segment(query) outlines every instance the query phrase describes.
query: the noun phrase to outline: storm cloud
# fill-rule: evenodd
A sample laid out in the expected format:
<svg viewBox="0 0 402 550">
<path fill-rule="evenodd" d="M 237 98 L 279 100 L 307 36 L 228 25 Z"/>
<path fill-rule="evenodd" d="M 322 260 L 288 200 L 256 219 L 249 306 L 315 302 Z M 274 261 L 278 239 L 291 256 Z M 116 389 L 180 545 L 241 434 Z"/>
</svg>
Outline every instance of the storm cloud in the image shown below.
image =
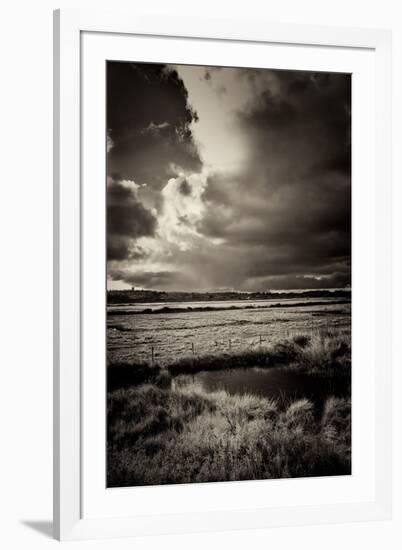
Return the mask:
<svg viewBox="0 0 402 550">
<path fill-rule="evenodd" d="M 107 191 L 108 217 L 108 278 L 111 289 L 131 287 L 183 290 L 211 290 L 223 288 L 250 290 L 321 288 L 343 288 L 351 283 L 351 75 L 262 69 L 239 69 L 116 63 L 108 63 L 108 167 L 109 181 Z"/>
<path fill-rule="evenodd" d="M 109 260 L 121 260 L 138 258 L 143 256 L 141 249 L 136 243 L 140 237 L 150 236 L 154 236 L 157 222 L 156 218 L 153 213 L 146 209 L 139 200 L 137 192 L 138 188 L 134 181 L 126 180 L 116 180 L 109 176 L 107 187 L 107 254 Z"/>
<path fill-rule="evenodd" d="M 128 179 L 160 189 L 166 182 L 171 165 L 178 165 L 189 171 L 201 171 L 201 161 L 192 137 L 190 126 L 197 118 L 196 112 L 189 104 L 187 98 L 188 94 L 183 82 L 178 76 L 177 71 L 164 65 L 109 62 L 107 66 L 107 115 L 108 135 L 113 144 L 108 157 L 108 173 L 118 172 L 123 179 Z"/>
</svg>

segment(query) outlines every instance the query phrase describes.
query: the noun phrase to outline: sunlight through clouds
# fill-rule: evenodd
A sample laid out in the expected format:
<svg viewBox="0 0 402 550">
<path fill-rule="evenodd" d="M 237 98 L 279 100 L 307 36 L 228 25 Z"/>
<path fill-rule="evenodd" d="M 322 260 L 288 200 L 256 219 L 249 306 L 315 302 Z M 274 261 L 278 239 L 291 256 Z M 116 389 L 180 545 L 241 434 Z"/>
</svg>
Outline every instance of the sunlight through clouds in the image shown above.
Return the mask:
<svg viewBox="0 0 402 550">
<path fill-rule="evenodd" d="M 345 288 L 351 284 L 351 109 L 351 75 L 247 68 L 229 68 L 110 62 L 108 66 L 108 173 L 112 183 L 108 189 L 108 209 L 112 230 L 108 236 L 108 275 L 110 288 L 128 288 L 133 282 L 146 288 L 173 290 L 191 289 L 210 290 L 225 287 L 249 291 L 308 288 Z"/>
<path fill-rule="evenodd" d="M 175 178 L 171 178 L 161 192 L 164 201 L 161 215 L 158 221 L 158 233 L 161 238 L 177 245 L 180 250 L 187 250 L 196 245 L 196 240 L 204 238 L 197 230 L 197 225 L 203 217 L 205 212 L 205 204 L 202 197 L 206 187 L 206 176 L 203 174 L 192 174 L 188 176 L 182 174 Z"/>
</svg>

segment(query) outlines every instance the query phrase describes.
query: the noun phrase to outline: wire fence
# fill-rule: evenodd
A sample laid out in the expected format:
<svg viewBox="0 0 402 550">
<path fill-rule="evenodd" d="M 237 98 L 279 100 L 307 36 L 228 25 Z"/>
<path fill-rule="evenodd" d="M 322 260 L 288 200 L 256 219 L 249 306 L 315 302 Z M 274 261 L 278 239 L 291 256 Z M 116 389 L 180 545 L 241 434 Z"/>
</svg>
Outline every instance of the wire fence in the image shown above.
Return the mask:
<svg viewBox="0 0 402 550">
<path fill-rule="evenodd" d="M 207 346 L 204 339 L 202 343 L 197 343 L 196 339 L 192 340 L 188 343 L 180 346 L 180 353 L 175 353 L 176 356 L 201 355 L 208 353 L 228 353 L 261 347 L 267 347 L 280 341 L 292 339 L 297 337 L 304 336 L 311 338 L 316 337 L 322 338 L 339 336 L 342 334 L 350 334 L 351 329 L 350 325 L 344 324 L 332 326 L 330 325 L 325 325 L 305 327 L 301 329 L 291 329 L 279 331 L 281 333 L 260 334 L 244 338 L 237 337 L 222 339 L 213 339 Z M 165 350 L 163 344 L 152 343 L 149 348 L 149 358 L 153 365 L 157 357 L 159 361 Z"/>
</svg>

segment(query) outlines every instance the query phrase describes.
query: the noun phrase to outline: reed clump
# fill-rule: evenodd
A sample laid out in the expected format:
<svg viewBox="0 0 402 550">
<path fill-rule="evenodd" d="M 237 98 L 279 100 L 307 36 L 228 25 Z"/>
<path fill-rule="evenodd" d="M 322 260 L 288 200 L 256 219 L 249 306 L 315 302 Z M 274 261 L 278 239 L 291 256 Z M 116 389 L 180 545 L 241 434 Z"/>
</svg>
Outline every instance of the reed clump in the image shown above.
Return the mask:
<svg viewBox="0 0 402 550">
<path fill-rule="evenodd" d="M 351 419 L 350 414 L 350 399 L 328 398 L 321 418 L 315 418 L 313 404 L 306 399 L 293 402 L 283 411 L 275 401 L 250 395 L 230 395 L 224 391 L 206 393 L 200 384 L 196 382 L 167 389 L 148 384 L 112 392 L 108 396 L 108 486 L 124 486 L 275 478 L 349 474 L 351 469 L 350 446 Z"/>
</svg>

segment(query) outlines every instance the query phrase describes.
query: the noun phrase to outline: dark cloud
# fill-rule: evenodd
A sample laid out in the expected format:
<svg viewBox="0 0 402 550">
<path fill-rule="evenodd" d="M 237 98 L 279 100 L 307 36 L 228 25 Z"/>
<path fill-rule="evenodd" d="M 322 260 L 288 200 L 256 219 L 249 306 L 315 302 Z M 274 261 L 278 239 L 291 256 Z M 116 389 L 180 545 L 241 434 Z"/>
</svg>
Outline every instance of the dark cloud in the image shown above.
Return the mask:
<svg viewBox="0 0 402 550">
<path fill-rule="evenodd" d="M 283 284 L 295 283 L 297 279 L 286 277 L 291 272 L 300 272 L 299 285 L 343 284 L 350 279 L 351 227 L 351 208 L 350 75 L 285 72 L 275 72 L 275 87 L 263 89 L 238 117 L 237 122 L 248 142 L 250 151 L 249 160 L 242 170 L 231 174 L 218 173 L 210 176 L 204 197 L 208 205 L 207 214 L 199 225 L 199 231 L 207 236 L 224 239 L 227 247 L 233 247 L 250 260 L 248 272 L 242 274 L 248 281 L 257 270 L 260 276 L 279 273 Z M 322 273 L 324 266 L 333 266 L 343 261 L 345 272 L 342 276 L 323 279 L 303 279 L 302 274 L 308 272 Z M 253 71 L 246 75 L 257 85 L 257 79 L 263 77 L 261 71 Z M 253 258 L 253 247 L 259 247 L 259 258 Z M 261 285 L 268 284 L 270 278 L 261 279 Z"/>
<path fill-rule="evenodd" d="M 107 252 L 108 260 L 124 260 L 128 258 L 135 259 L 145 255 L 134 241 L 140 237 L 153 236 L 155 232 L 157 223 L 155 216 L 148 210 L 143 205 L 138 199 L 137 190 L 135 183 L 116 180 L 109 178 L 107 189 Z"/>
<path fill-rule="evenodd" d="M 188 102 L 187 91 L 176 71 L 164 65 L 118 62 L 107 62 L 107 121 L 109 142 L 114 144 L 109 150 L 108 161 L 108 173 L 119 172 L 122 178 L 144 183 L 159 190 L 165 184 L 171 164 L 176 164 L 189 171 L 200 171 L 201 163 L 190 128 L 191 123 L 197 119 L 197 114 Z"/>
<path fill-rule="evenodd" d="M 230 129 L 242 137 L 242 163 L 210 173 L 201 194 L 188 173 L 200 172 L 202 166 L 191 130 L 197 117 L 189 102 L 187 90 L 176 72 L 161 65 L 108 63 L 108 173 L 118 172 L 108 190 L 108 259 L 113 260 L 108 272 L 110 279 L 130 285 L 156 289 L 197 290 L 227 287 L 242 290 L 254 290 L 346 287 L 351 281 L 351 75 L 288 71 L 217 69 L 208 67 L 201 69 L 196 80 L 216 94 L 216 86 L 224 87 L 230 97 L 233 78 L 225 80 L 225 71 L 236 71 L 239 81 L 246 80 L 252 92 L 241 108 L 231 114 Z M 159 240 L 158 253 L 150 260 L 136 240 L 144 235 Z M 170 177 L 175 179 L 177 193 L 165 193 Z M 123 183 L 126 178 L 147 186 L 130 186 Z M 178 179 L 175 165 L 181 166 L 182 173 Z M 160 219 L 162 230 L 155 232 Z"/>
<path fill-rule="evenodd" d="M 180 182 L 179 187 L 179 191 L 182 195 L 187 196 L 191 195 L 192 189 L 190 184 L 186 178 L 185 178 Z"/>
<path fill-rule="evenodd" d="M 119 281 L 123 281 L 127 284 L 133 287 L 142 287 L 154 289 L 171 290 L 179 288 L 185 290 L 194 288 L 197 283 L 196 279 L 190 276 L 187 276 L 179 271 L 149 271 L 139 270 L 134 273 L 111 267 L 108 274 L 111 280 Z"/>
<path fill-rule="evenodd" d="M 331 275 L 324 277 L 309 276 L 307 275 L 299 276 L 291 275 L 273 276 L 254 281 L 249 281 L 247 285 L 247 291 L 260 291 L 264 289 L 278 290 L 289 289 L 297 290 L 310 289 L 315 290 L 333 288 L 349 288 L 351 283 L 350 274 L 340 273 L 332 273 Z"/>
</svg>

